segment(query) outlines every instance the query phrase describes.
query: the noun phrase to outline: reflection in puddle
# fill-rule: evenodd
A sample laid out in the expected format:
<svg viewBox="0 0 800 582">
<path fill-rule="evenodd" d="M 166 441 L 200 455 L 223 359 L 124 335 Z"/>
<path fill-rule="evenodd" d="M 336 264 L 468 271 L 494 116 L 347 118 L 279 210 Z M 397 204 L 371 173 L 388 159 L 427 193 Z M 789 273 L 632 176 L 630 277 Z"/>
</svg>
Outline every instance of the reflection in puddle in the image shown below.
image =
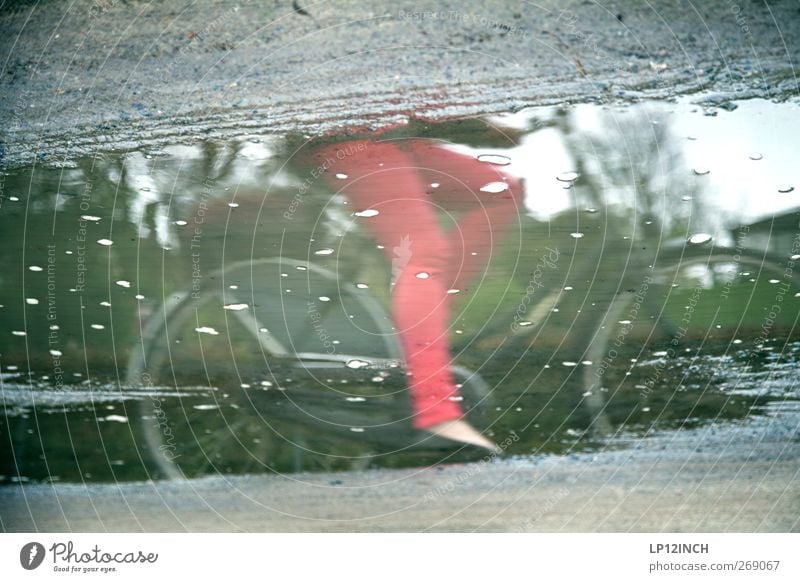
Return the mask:
<svg viewBox="0 0 800 582">
<path fill-rule="evenodd" d="M 380 189 L 353 193 L 365 176 L 386 176 L 402 167 L 387 157 L 416 141 L 524 182 L 524 210 L 507 230 L 490 227 L 486 244 L 469 245 L 482 226 L 463 221 L 475 207 L 486 213 L 514 187 L 502 177 L 473 177 L 458 163 L 449 169 L 417 155 L 410 174 L 443 235 L 457 242 L 458 251 L 445 262 L 454 279 L 442 282 L 441 296 L 450 303 L 448 336 L 459 392 L 447 397 L 498 442 L 515 433 L 511 454 L 563 453 L 613 444 L 615 432 L 626 435 L 798 412 L 796 319 L 800 309 L 800 201 L 796 198 L 797 104 L 748 101 L 714 116 L 685 100 L 677 103 L 534 109 L 492 119 L 508 128 L 501 134 L 479 119 L 428 125 L 417 121 L 366 140 L 336 142 L 343 161 L 328 178 L 311 163 L 305 139 L 268 137 L 96 156 L 64 168 L 6 169 L 0 219 L 5 244 L 0 251 L 0 358 L 3 406 L 0 480 L 129 480 L 168 476 L 402 466 L 480 458 L 481 452 L 460 451 L 414 430 L 400 330 L 391 302 L 404 289 L 439 282 L 441 265 L 417 266 L 430 247 L 398 230 L 403 221 L 420 221 L 420 213 L 392 210 L 381 197 L 397 180 L 374 181 Z M 398 240 L 375 240 L 370 232 L 378 227 L 398 231 Z M 474 195 L 470 207 L 455 195 L 455 184 Z"/>
</svg>

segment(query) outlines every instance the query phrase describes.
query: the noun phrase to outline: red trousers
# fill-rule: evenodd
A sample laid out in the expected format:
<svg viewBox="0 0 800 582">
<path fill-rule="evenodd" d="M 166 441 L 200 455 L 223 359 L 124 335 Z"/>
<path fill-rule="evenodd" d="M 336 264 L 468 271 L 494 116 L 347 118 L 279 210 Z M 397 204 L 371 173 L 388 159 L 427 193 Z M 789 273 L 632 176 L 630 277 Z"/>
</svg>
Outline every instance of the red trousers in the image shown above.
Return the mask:
<svg viewBox="0 0 800 582">
<path fill-rule="evenodd" d="M 325 167 L 324 176 L 329 186 L 347 197 L 356 222 L 366 228 L 383 248 L 392 265 L 392 314 L 408 369 L 415 428 L 424 428 L 463 416 L 450 368 L 448 332 L 450 303 L 457 293 L 465 291 L 470 282 L 484 271 L 503 233 L 518 215 L 523 193 L 519 181 L 503 172 L 501 166 L 479 161 L 473 157 L 445 149 L 432 140 L 413 139 L 398 141 L 348 141 L 325 146 L 314 153 L 314 163 Z"/>
</svg>

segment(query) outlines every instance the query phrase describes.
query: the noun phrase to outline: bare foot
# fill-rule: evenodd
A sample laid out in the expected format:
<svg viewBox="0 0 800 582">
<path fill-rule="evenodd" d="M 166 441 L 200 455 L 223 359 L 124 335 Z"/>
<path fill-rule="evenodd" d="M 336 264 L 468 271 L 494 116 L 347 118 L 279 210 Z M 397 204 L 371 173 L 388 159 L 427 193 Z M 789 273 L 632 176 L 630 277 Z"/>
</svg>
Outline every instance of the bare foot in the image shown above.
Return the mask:
<svg viewBox="0 0 800 582">
<path fill-rule="evenodd" d="M 500 451 L 499 447 L 481 434 L 467 422 L 463 420 L 452 420 L 440 423 L 427 428 L 426 430 L 431 433 L 454 441 L 475 445 L 489 450 L 496 453 Z"/>
</svg>

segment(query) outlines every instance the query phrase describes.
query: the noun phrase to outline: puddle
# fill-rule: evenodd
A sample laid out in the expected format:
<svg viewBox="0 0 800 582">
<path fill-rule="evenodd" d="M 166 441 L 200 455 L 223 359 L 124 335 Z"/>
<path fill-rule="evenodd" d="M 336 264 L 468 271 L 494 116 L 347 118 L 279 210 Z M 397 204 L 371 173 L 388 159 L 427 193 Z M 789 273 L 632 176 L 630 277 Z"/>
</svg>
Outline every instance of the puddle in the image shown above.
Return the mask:
<svg viewBox="0 0 800 582">
<path fill-rule="evenodd" d="M 503 131 L 478 118 L 432 125 L 416 122 L 369 139 L 332 139 L 314 146 L 333 154 L 329 179 L 303 136 L 260 136 L 108 154 L 50 167 L 5 168 L 0 206 L 0 375 L 4 413 L 0 420 L 0 483 L 23 480 L 104 481 L 199 475 L 407 466 L 479 458 L 412 430 L 407 371 L 389 306 L 401 289 L 417 288 L 420 298 L 436 283 L 450 306 L 448 335 L 460 393 L 450 397 L 512 455 L 563 454 L 613 445 L 615 433 L 628 435 L 797 412 L 798 314 L 800 310 L 800 173 L 794 160 L 800 128 L 797 104 L 749 100 L 719 110 L 684 99 L 674 103 L 644 103 L 623 107 L 540 108 L 491 118 Z M 457 247 L 456 260 L 417 269 L 417 258 L 431 243 L 410 234 L 387 246 L 374 233 L 425 218 L 393 207 L 389 190 L 402 182 L 387 180 L 385 196 L 368 200 L 370 177 L 403 167 L 402 156 L 417 156 L 414 175 L 443 232 Z M 491 236 L 476 244 L 482 222 L 463 222 L 475 208 L 497 217 L 518 205 L 512 220 L 489 221 Z M 492 170 L 466 171 L 465 159 Z"/>
</svg>

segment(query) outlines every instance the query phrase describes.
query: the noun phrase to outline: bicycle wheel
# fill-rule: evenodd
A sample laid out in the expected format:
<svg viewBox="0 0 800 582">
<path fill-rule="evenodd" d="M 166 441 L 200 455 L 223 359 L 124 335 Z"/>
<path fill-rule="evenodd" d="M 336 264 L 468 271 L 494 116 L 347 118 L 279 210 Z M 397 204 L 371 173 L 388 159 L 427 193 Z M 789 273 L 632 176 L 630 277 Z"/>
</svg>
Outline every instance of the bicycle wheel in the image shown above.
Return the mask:
<svg viewBox="0 0 800 582">
<path fill-rule="evenodd" d="M 586 400 L 594 414 L 596 429 L 606 435 L 613 429 L 605 413 L 604 391 L 608 390 L 607 371 L 618 363 L 624 349 L 634 350 L 643 343 L 667 348 L 661 352 L 667 355 L 674 354 L 687 342 L 720 340 L 727 344 L 757 335 L 764 319 L 764 310 L 775 301 L 777 295 L 792 297 L 800 288 L 800 274 L 786 268 L 785 259 L 774 255 L 725 248 L 688 245 L 684 248 L 668 250 L 660 255 L 656 264 L 644 273 L 629 273 L 622 287 L 630 290 L 614 297 L 597 329 L 586 355 L 595 365 L 583 371 L 584 390 L 591 396 Z M 782 290 L 778 283 L 791 287 Z"/>
<path fill-rule="evenodd" d="M 215 287 L 201 291 L 172 294 L 150 319 L 143 333 L 141 346 L 132 351 L 128 368 L 129 385 L 170 385 L 183 394 L 193 385 L 192 396 L 156 402 L 141 401 L 140 418 L 145 445 L 160 473 L 173 479 L 214 473 L 250 473 L 268 470 L 297 470 L 312 462 L 325 469 L 347 467 L 347 462 L 369 457 L 374 446 L 405 448 L 417 441 L 436 448 L 450 444 L 439 439 L 422 439 L 410 428 L 410 410 L 400 350 L 388 315 L 366 289 L 356 286 L 341 288 L 335 273 L 314 264 L 292 259 L 278 258 L 235 263 L 209 277 Z M 488 397 L 488 388 L 478 375 L 454 366 L 454 374 L 463 381 L 464 404 L 474 422 L 482 424 L 478 414 Z"/>
</svg>

